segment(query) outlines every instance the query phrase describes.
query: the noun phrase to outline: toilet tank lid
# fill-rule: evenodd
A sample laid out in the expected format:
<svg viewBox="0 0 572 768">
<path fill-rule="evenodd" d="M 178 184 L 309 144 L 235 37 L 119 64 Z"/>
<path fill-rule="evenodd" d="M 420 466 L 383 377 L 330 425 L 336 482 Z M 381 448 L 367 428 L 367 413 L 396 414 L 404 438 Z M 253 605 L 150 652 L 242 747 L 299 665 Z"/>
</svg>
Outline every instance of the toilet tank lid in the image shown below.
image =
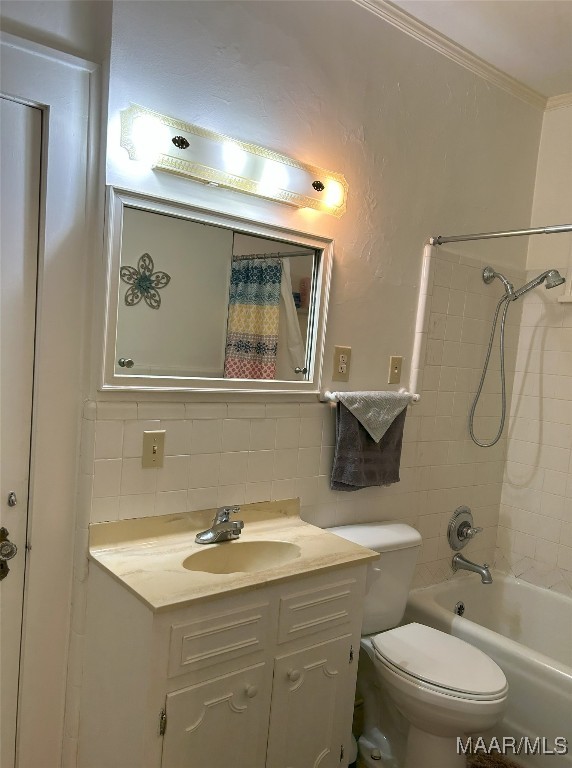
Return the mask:
<svg viewBox="0 0 572 768">
<path fill-rule="evenodd" d="M 388 551 L 392 551 L 420 546 L 422 541 L 420 533 L 410 526 L 402 523 L 394 523 L 382 522 L 374 523 L 349 525 L 329 528 L 329 531 L 352 542 L 369 548 L 380 553 Z"/>
</svg>

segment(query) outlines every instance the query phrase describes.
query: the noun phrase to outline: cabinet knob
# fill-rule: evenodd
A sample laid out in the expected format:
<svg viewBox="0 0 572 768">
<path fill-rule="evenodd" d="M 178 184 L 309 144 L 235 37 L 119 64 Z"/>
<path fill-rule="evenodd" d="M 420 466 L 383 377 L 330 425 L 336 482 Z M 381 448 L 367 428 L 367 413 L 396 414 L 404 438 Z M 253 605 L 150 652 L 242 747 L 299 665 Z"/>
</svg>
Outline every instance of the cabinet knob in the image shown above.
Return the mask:
<svg viewBox="0 0 572 768">
<path fill-rule="evenodd" d="M 301 674 L 299 670 L 295 669 L 292 669 L 288 671 L 287 675 L 288 679 L 292 682 L 297 682 L 300 678 Z"/>
<path fill-rule="evenodd" d="M 247 697 L 249 698 L 253 698 L 258 694 L 258 690 L 257 686 L 253 685 L 247 685 L 245 688 L 245 692 Z"/>
</svg>

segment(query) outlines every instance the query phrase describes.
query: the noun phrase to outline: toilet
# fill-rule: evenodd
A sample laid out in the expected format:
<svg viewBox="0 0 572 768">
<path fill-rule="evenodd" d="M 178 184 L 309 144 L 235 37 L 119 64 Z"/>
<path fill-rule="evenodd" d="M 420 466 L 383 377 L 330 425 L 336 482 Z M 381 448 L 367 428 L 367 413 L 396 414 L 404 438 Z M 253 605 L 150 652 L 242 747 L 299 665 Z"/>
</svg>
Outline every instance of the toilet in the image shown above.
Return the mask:
<svg viewBox="0 0 572 768">
<path fill-rule="evenodd" d="M 458 753 L 457 737 L 465 744 L 467 735 L 486 731 L 500 720 L 506 706 L 508 687 L 504 674 L 495 662 L 480 650 L 457 638 L 427 626 L 415 623 L 398 626 L 402 619 L 421 542 L 421 535 L 408 525 L 396 523 L 375 523 L 329 528 L 330 532 L 379 552 L 379 558 L 368 566 L 358 681 L 358 686 L 364 698 L 365 729 L 359 743 L 361 763 L 370 768 L 465 768 L 466 756 Z"/>
</svg>

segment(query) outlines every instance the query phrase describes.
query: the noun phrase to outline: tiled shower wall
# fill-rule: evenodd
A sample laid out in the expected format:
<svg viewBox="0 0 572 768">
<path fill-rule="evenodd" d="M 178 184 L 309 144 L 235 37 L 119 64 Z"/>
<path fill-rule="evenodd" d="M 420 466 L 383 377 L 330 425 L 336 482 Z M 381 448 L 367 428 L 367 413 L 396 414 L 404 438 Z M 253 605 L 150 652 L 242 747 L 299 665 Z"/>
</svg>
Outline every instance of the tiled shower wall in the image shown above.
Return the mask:
<svg viewBox="0 0 572 768">
<path fill-rule="evenodd" d="M 528 293 L 524 298 L 508 439 L 508 453 L 503 487 L 498 542 L 502 556 L 497 562 L 510 568 L 514 574 L 540 586 L 551 588 L 572 596 L 572 304 L 556 301 L 563 289 L 545 290 L 541 288 Z M 526 275 L 529 280 L 539 274 L 537 270 Z"/>
</svg>

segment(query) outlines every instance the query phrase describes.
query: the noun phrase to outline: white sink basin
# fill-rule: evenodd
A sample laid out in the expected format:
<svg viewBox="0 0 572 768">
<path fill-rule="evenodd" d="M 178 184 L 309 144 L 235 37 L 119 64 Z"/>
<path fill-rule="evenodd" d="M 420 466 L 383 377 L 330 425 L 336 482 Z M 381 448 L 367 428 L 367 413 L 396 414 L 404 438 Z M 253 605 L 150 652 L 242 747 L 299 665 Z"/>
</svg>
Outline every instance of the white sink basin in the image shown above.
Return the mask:
<svg viewBox="0 0 572 768">
<path fill-rule="evenodd" d="M 184 560 L 183 567 L 188 570 L 206 572 L 216 574 L 227 574 L 240 572 L 247 573 L 271 569 L 296 559 L 300 556 L 300 548 L 296 545 L 289 542 L 267 540 L 269 541 L 235 542 L 226 542 L 209 546 L 203 550 L 194 553 Z"/>
</svg>

